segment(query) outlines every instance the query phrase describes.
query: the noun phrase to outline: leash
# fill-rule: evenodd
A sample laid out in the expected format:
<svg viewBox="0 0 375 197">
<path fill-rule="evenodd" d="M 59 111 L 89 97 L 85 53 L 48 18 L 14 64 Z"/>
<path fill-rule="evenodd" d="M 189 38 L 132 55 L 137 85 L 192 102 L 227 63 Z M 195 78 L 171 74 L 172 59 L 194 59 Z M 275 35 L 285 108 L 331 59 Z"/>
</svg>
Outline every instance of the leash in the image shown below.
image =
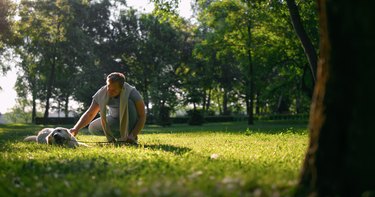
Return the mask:
<svg viewBox="0 0 375 197">
<path fill-rule="evenodd" d="M 122 141 L 109 142 L 101 141 L 96 142 L 90 141 L 83 141 L 77 140 L 77 142 L 88 144 L 115 144 L 113 145 L 120 144 L 124 144 L 135 145 L 139 145 L 137 144 L 133 144 L 128 142 Z"/>
<path fill-rule="evenodd" d="M 105 141 L 94 142 L 90 141 L 92 142 L 86 141 L 77 141 L 79 142 L 87 144 L 113 144 L 117 142 L 103 142 Z"/>
</svg>

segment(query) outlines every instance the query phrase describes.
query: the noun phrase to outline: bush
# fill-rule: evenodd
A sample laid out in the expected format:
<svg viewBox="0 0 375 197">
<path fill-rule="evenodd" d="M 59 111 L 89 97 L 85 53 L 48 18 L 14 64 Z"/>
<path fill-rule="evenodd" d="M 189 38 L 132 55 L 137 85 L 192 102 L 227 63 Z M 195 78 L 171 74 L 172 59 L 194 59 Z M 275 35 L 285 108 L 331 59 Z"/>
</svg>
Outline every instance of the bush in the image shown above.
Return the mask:
<svg viewBox="0 0 375 197">
<path fill-rule="evenodd" d="M 166 126 L 170 126 L 172 122 L 170 116 L 170 111 L 171 111 L 170 107 L 166 107 L 164 106 L 160 108 L 159 115 L 157 120 L 157 124 L 163 126 L 163 127 Z"/>
<path fill-rule="evenodd" d="M 173 124 L 181 124 L 188 123 L 189 119 L 189 117 L 182 116 L 184 117 L 177 117 L 171 118 Z"/>
<path fill-rule="evenodd" d="M 258 120 L 308 120 L 309 116 L 309 114 L 267 114 L 269 115 L 264 115 L 254 117 Z"/>
<path fill-rule="evenodd" d="M 78 120 L 78 118 L 76 117 L 50 117 L 45 120 L 43 117 L 36 117 L 35 120 L 35 124 L 40 125 L 40 124 L 49 125 L 58 125 L 75 124 Z"/>
<path fill-rule="evenodd" d="M 222 116 L 209 116 L 205 117 L 205 121 L 208 122 L 230 122 L 234 121 L 234 116 L 224 115 L 220 115 Z"/>
<path fill-rule="evenodd" d="M 188 112 L 189 117 L 188 124 L 191 125 L 202 125 L 204 122 L 204 116 L 202 110 L 191 110 L 189 111 Z"/>
</svg>

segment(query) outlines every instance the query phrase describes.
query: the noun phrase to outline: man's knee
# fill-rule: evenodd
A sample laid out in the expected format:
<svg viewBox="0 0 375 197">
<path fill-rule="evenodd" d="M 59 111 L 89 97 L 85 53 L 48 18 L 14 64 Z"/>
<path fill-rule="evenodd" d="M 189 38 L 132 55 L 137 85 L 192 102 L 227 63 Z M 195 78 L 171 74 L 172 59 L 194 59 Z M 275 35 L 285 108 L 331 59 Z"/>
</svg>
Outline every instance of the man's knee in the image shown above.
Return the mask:
<svg viewBox="0 0 375 197">
<path fill-rule="evenodd" d="M 88 127 L 88 130 L 90 134 L 97 135 L 102 135 L 104 134 L 102 129 L 100 124 L 100 128 L 98 128 L 98 124 L 97 126 L 94 122 L 91 122 Z"/>
</svg>

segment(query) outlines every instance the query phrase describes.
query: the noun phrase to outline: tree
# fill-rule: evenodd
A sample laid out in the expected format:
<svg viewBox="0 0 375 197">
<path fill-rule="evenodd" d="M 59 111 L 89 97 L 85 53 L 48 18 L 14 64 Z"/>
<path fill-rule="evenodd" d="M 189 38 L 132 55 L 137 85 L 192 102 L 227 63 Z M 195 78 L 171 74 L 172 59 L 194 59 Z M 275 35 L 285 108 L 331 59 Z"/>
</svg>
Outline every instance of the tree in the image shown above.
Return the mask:
<svg viewBox="0 0 375 197">
<path fill-rule="evenodd" d="M 310 71 L 312 76 L 314 80 L 314 83 L 316 80 L 316 75 L 317 59 L 317 55 L 314 47 L 311 40 L 306 32 L 301 20 L 301 17 L 297 6 L 295 0 L 286 0 L 289 10 L 291 18 L 292 23 L 297 35 L 300 40 L 310 66 Z"/>
<path fill-rule="evenodd" d="M 10 44 L 11 40 L 11 29 L 13 13 L 12 12 L 12 6 L 9 0 L 0 0 L 0 74 L 2 75 L 6 73 L 10 68 L 7 65 L 3 64 L 3 58 L 4 58 L 3 54 L 7 47 L 6 46 Z M 1 91 L 1 86 L 0 89 Z"/>
<path fill-rule="evenodd" d="M 75 80 L 71 81 L 74 85 L 69 86 L 73 88 L 72 97 L 83 104 L 84 108 L 88 108 L 92 101 L 92 96 L 98 88 L 104 84 L 105 84 L 105 76 L 114 70 L 119 71 L 119 68 L 116 68 L 117 63 L 115 61 L 117 53 L 115 53 L 116 47 L 114 37 L 115 31 L 109 27 L 111 26 L 110 13 L 111 3 L 107 0 L 91 2 L 87 2 L 83 1 L 78 3 L 73 0 L 72 7 L 74 19 L 69 25 L 70 29 L 67 33 L 67 41 L 65 44 L 68 48 L 64 61 L 69 63 L 68 65 L 70 69 L 78 71 L 75 76 Z M 68 57 L 75 57 L 73 59 Z"/>
<path fill-rule="evenodd" d="M 32 116 L 30 112 L 29 112 L 27 108 L 28 108 L 30 104 L 28 100 L 26 98 L 18 97 L 16 101 L 16 105 L 11 108 L 11 112 L 6 114 L 6 119 L 14 123 L 31 123 L 32 121 Z"/>
<path fill-rule="evenodd" d="M 178 81 L 176 77 L 176 68 L 180 65 L 181 57 L 181 49 L 183 45 L 182 33 L 169 21 L 163 21 L 160 16 L 149 15 L 141 19 L 141 28 L 144 32 L 142 43 L 142 57 L 144 62 L 144 76 L 149 89 L 144 89 L 149 93 L 151 101 L 153 105 L 153 110 L 154 115 L 158 116 L 160 109 L 167 108 L 172 109 L 177 105 L 178 101 L 176 93 L 178 86 Z"/>
<path fill-rule="evenodd" d="M 26 75 L 33 92 L 38 88 L 45 91 L 42 98 L 45 102 L 45 107 L 44 118 L 48 117 L 50 106 L 50 98 L 52 97 L 55 86 L 55 79 L 58 74 L 56 71 L 61 64 L 63 51 L 60 44 L 66 40 L 65 35 L 67 31 L 66 26 L 66 22 L 70 16 L 69 13 L 69 7 L 67 1 L 61 1 L 57 2 L 45 1 L 41 2 L 21 1 L 19 14 L 21 18 L 16 27 L 18 38 L 22 41 L 18 44 L 20 48 L 16 50 L 21 56 L 23 58 L 21 67 Z M 35 73 L 41 76 L 38 81 L 44 81 L 43 87 L 33 85 L 35 81 Z M 35 69 L 32 69 L 33 65 L 37 65 Z"/>
<path fill-rule="evenodd" d="M 198 64 L 206 67 L 201 74 L 205 75 L 204 79 L 205 85 L 204 89 L 208 89 L 209 93 L 214 87 L 218 87 L 221 93 L 220 104 L 220 113 L 227 115 L 231 114 L 230 101 L 236 94 L 235 87 L 238 87 L 240 79 L 247 75 L 242 73 L 241 62 L 240 57 L 244 54 L 241 49 L 246 48 L 246 68 L 251 65 L 251 61 L 248 62 L 250 49 L 250 35 L 248 29 L 243 27 L 250 27 L 245 15 L 249 14 L 247 8 L 238 1 L 214 1 L 210 2 L 202 1 L 196 2 L 203 11 L 198 18 L 201 23 L 198 30 L 202 31 L 197 34 L 201 36 L 201 41 L 195 45 L 195 57 L 202 63 Z M 247 83 L 244 89 L 250 89 L 250 83 Z M 253 91 L 245 91 L 250 94 Z M 251 77 L 246 77 L 251 81 Z M 207 94 L 209 99 L 211 94 Z M 248 71 L 252 69 L 244 69 Z"/>
<path fill-rule="evenodd" d="M 24 89 L 32 95 L 33 103 L 33 118 L 35 117 L 36 111 L 36 99 L 45 103 L 44 118 L 48 117 L 49 108 L 53 107 L 50 102 L 64 103 L 64 110 L 67 115 L 69 102 L 72 97 L 79 101 L 89 105 L 91 101 L 91 96 L 104 79 L 103 75 L 97 75 L 98 72 L 105 73 L 106 59 L 97 54 L 104 54 L 100 51 L 109 51 L 102 48 L 108 39 L 109 13 L 109 1 L 103 1 L 96 3 L 91 3 L 83 1 L 67 0 L 53 2 L 55 1 L 29 1 L 25 0 L 20 2 L 18 7 L 20 20 L 15 23 L 14 30 L 19 42 L 14 45 L 15 50 L 22 60 L 19 66 L 22 72 L 18 76 L 21 86 L 19 90 Z"/>
<path fill-rule="evenodd" d="M 375 164 L 373 142 L 375 138 L 374 126 L 375 94 L 372 87 L 375 82 L 375 68 L 373 63 L 375 40 L 375 13 L 373 9 L 375 5 L 375 1 L 363 1 L 355 2 L 347 0 L 319 0 L 319 9 L 321 40 L 320 58 L 318 66 L 318 76 L 312 104 L 309 124 L 310 140 L 308 150 L 306 155 L 296 196 L 373 196 L 375 191 L 375 183 L 373 179 L 375 172 L 374 168 Z"/>
<path fill-rule="evenodd" d="M 42 86 L 43 81 L 37 66 L 37 61 L 36 61 L 33 53 L 28 54 L 23 51 L 19 49 L 15 51 L 17 51 L 23 61 L 18 65 L 23 72 L 17 76 L 17 80 L 15 85 L 15 89 L 19 98 L 27 99 L 30 94 L 32 99 L 31 103 L 32 107 L 31 120 L 34 123 L 37 113 L 36 108 L 37 100 L 42 93 Z M 23 104 L 27 104 L 29 102 L 23 102 Z"/>
</svg>

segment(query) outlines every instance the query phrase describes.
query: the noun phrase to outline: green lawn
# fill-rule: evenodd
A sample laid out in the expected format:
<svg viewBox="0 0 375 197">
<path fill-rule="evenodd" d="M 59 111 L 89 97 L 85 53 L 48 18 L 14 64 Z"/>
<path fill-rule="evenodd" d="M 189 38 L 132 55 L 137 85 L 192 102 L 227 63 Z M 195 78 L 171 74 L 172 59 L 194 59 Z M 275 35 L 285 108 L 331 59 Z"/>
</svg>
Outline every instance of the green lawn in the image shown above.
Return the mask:
<svg viewBox="0 0 375 197">
<path fill-rule="evenodd" d="M 28 125 L 0 125 L 0 196 L 7 196 L 182 196 L 289 196 L 293 192 L 304 156 L 308 140 L 307 128 L 306 123 L 290 122 L 259 122 L 248 128 L 245 122 L 206 124 L 199 127 L 183 125 L 176 125 L 164 128 L 151 125 L 146 127 L 140 138 L 138 147 L 118 145 L 110 145 L 102 143 L 89 143 L 90 147 L 80 147 L 75 149 L 21 142 L 25 136 L 35 133 L 42 126 Z M 80 133 L 78 139 L 85 142 L 105 142 L 105 137 L 87 135 Z"/>
</svg>

